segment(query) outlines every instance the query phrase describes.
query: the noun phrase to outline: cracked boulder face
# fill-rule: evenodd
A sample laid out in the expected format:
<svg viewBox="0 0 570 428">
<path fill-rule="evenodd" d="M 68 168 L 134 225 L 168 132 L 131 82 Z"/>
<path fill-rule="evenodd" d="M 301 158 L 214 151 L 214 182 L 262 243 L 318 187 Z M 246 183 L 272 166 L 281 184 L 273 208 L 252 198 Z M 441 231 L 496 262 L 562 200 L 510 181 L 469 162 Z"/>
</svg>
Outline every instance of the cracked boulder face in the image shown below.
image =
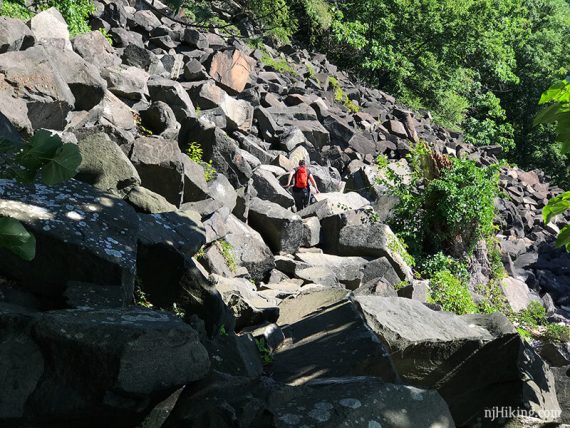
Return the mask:
<svg viewBox="0 0 570 428">
<path fill-rule="evenodd" d="M 27 262 L 4 250 L 0 259 L 0 270 L 21 281 L 31 290 L 40 294 L 56 296 L 62 293 L 66 281 L 88 282 L 122 288 L 126 297 L 133 294 L 137 241 L 138 221 L 136 213 L 128 204 L 117 198 L 99 191 L 86 184 L 73 180 L 57 186 L 46 186 L 42 184 L 25 185 L 9 180 L 0 180 L 0 216 L 12 218 L 20 221 L 36 237 L 36 257 L 31 262 Z"/>
<path fill-rule="evenodd" d="M 211 60 L 208 71 L 210 76 L 224 88 L 234 94 L 242 92 L 250 79 L 254 64 L 252 58 L 248 56 L 243 52 L 237 49 L 228 49 L 228 50 L 215 53 Z"/>
<path fill-rule="evenodd" d="M 449 428 L 455 426 L 444 401 L 437 392 L 383 382 L 375 378 L 361 377 L 331 378 L 301 386 L 284 385 L 264 377 L 254 380 L 215 373 L 208 378 L 186 388 L 163 427 L 168 428 L 195 428 L 210 426 L 225 428 L 236 426 L 273 428 L 304 427 L 337 427 L 346 426 L 364 428 L 430 427 Z"/>
</svg>

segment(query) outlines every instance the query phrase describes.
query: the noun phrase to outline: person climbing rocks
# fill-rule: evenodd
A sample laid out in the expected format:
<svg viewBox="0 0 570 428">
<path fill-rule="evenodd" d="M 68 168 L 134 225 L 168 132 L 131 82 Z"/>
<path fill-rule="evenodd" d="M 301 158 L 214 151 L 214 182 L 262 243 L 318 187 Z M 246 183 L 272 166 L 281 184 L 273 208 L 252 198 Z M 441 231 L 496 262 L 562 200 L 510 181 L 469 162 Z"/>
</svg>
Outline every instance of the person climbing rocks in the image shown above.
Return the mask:
<svg viewBox="0 0 570 428">
<path fill-rule="evenodd" d="M 289 174 L 288 180 L 285 188 L 290 188 L 293 177 L 295 181 L 293 187 L 292 193 L 295 201 L 296 211 L 298 212 L 308 206 L 311 196 L 311 191 L 310 187 L 311 183 L 316 193 L 319 193 L 317 185 L 313 176 L 307 168 L 304 160 L 300 160 L 297 168 L 291 171 Z"/>
</svg>

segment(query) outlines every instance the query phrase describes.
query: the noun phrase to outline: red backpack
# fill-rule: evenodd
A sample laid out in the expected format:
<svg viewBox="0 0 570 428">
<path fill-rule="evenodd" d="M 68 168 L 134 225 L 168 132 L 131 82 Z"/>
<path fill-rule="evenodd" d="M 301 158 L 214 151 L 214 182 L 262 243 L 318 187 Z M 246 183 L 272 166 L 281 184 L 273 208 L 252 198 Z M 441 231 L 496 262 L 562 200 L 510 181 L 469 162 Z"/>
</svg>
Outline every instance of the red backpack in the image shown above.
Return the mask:
<svg viewBox="0 0 570 428">
<path fill-rule="evenodd" d="M 309 186 L 308 179 L 308 172 L 305 166 L 298 168 L 295 174 L 295 187 L 303 189 L 308 187 Z"/>
</svg>

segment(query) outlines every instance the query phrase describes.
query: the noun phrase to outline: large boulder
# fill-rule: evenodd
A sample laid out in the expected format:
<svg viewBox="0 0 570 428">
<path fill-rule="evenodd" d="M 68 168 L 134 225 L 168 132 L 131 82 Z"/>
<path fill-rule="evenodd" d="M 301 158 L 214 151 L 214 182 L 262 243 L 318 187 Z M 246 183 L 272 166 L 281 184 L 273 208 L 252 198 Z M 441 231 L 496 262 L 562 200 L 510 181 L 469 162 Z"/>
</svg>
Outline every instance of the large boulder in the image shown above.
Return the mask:
<svg viewBox="0 0 570 428">
<path fill-rule="evenodd" d="M 253 174 L 253 184 L 259 198 L 275 203 L 285 208 L 288 208 L 293 206 L 295 202 L 291 194 L 286 191 L 272 172 L 262 168 L 257 168 Z"/>
<path fill-rule="evenodd" d="M 107 40 L 103 35 L 101 31 L 94 31 L 78 35 L 71 41 L 75 52 L 81 56 L 86 61 L 101 69 L 113 66 L 120 64 L 121 60 L 114 52 L 114 50 Z"/>
<path fill-rule="evenodd" d="M 152 101 L 161 101 L 169 105 L 173 110 L 178 120 L 182 121 L 189 117 L 195 117 L 195 111 L 194 106 L 189 96 L 179 82 L 156 76 L 152 76 L 147 82 L 148 90 Z"/>
<path fill-rule="evenodd" d="M 101 192 L 86 184 L 73 180 L 57 186 L 46 186 L 42 184 L 23 185 L 10 180 L 0 180 L 0 216 L 13 218 L 21 221 L 36 238 L 36 256 L 30 263 L 4 250 L 0 259 L 0 271 L 7 276 L 21 280 L 30 289 L 40 294 L 56 296 L 62 293 L 67 281 L 89 282 L 102 285 L 121 287 L 126 297 L 132 296 L 135 274 L 136 246 L 136 236 L 138 229 L 138 219 L 133 209 L 122 200 Z"/>
<path fill-rule="evenodd" d="M 419 302 L 408 299 L 371 296 L 360 296 L 355 299 L 361 308 L 369 326 L 388 347 L 399 373 L 405 382 L 412 385 L 437 389 L 448 404 L 455 421 L 460 427 L 491 423 L 485 416 L 485 409 L 507 407 L 525 409 L 536 412 L 559 409 L 555 389 L 553 375 L 548 367 L 528 344 L 521 339 L 508 322 L 481 317 L 459 317 L 450 313 L 432 311 Z M 555 420 L 558 416 L 550 411 L 545 420 Z"/>
<path fill-rule="evenodd" d="M 106 192 L 117 193 L 127 190 L 141 183 L 138 172 L 118 145 L 113 142 L 106 134 L 100 133 L 96 133 L 79 138 L 78 145 L 82 158 L 82 162 L 78 169 L 77 179 L 90 184 L 98 189 Z"/>
<path fill-rule="evenodd" d="M 147 72 L 137 67 L 109 67 L 102 70 L 101 73 L 102 77 L 107 81 L 109 91 L 120 97 L 133 100 L 138 100 L 149 96 L 147 82 L 150 76 Z"/>
<path fill-rule="evenodd" d="M 307 385 L 299 386 L 284 385 L 273 381 L 269 378 L 251 379 L 244 377 L 233 377 L 215 372 L 211 377 L 186 388 L 163 427 L 167 428 L 184 427 L 189 428 L 210 427 L 227 428 L 235 426 L 245 427 L 286 428 L 294 426 L 305 427 L 332 427 L 377 428 L 426 427 L 451 428 L 455 425 L 446 405 L 438 393 L 406 386 L 386 383 L 371 377 L 359 377 L 335 379 L 323 379 Z"/>
<path fill-rule="evenodd" d="M 333 272 L 339 281 L 345 286 L 350 289 L 357 289 L 361 284 L 365 267 L 368 263 L 367 259 L 360 257 L 343 257 L 332 255 L 313 252 L 300 252 L 296 254 L 296 258 L 302 262 L 308 267 L 323 267 Z"/>
<path fill-rule="evenodd" d="M 225 89 L 234 94 L 242 92 L 250 79 L 250 75 L 253 70 L 254 64 L 254 60 L 238 49 L 229 49 L 227 50 L 215 53 L 209 62 L 208 69 L 209 75 L 219 84 Z"/>
<path fill-rule="evenodd" d="M 172 315 L 141 309 L 60 310 L 41 314 L 25 312 L 15 307 L 3 307 L 0 311 L 0 354 L 8 358 L 2 358 L 3 373 L 10 375 L 2 381 L 12 380 L 9 386 L 1 392 L 0 421 L 8 426 L 45 425 L 48 421 L 51 426 L 77 425 L 94 428 L 101 424 L 117 426 L 133 426 L 140 422 L 148 409 L 182 385 L 203 378 L 209 370 L 209 357 L 193 329 Z M 25 355 L 25 370 L 21 358 L 13 358 L 17 355 Z"/>
<path fill-rule="evenodd" d="M 300 212 L 299 213 L 303 218 L 315 215 L 320 219 L 348 211 L 362 208 L 369 205 L 369 201 L 355 192 L 346 193 L 334 192 L 329 193 L 319 193 L 314 195 L 317 203 L 309 206 Z"/>
<path fill-rule="evenodd" d="M 255 197 L 251 203 L 249 212 L 248 223 L 263 236 L 265 240 L 274 252 L 283 252 L 291 254 L 296 253 L 300 246 L 303 238 L 303 225 L 301 217 L 282 207 L 274 203 L 256 198 Z"/>
<path fill-rule="evenodd" d="M 350 211 L 326 217 L 321 219 L 322 237 L 321 247 L 328 253 L 336 254 L 344 256 L 385 257 L 391 262 L 401 279 L 411 281 L 413 277 L 411 269 L 405 262 L 406 250 L 395 234 L 391 231 L 390 227 L 375 220 L 370 210 L 365 209 L 361 210 Z"/>
<path fill-rule="evenodd" d="M 181 204 L 183 195 L 184 177 L 184 166 L 180 149 L 176 141 L 153 137 L 141 137 L 134 141 L 130 159 L 139 173 L 143 186 L 163 196 L 171 203 L 177 206 Z"/>
<path fill-rule="evenodd" d="M 8 52 L 0 55 L 0 110 L 12 123 L 15 127 L 28 133 L 32 133 L 32 130 L 43 128 L 61 130 L 65 127 L 67 114 L 73 109 L 76 101 L 72 92 L 53 62 L 45 48 L 41 46 L 35 46 L 24 51 Z"/>
<path fill-rule="evenodd" d="M 280 305 L 280 315 L 277 323 L 282 326 L 287 339 L 273 354 L 272 370 L 274 379 L 291 384 L 303 384 L 315 379 L 351 376 L 376 376 L 387 382 L 397 382 L 398 377 L 387 350 L 367 326 L 357 307 L 351 300 L 346 290 L 336 288 L 327 290 L 306 292 L 294 298 L 283 301 Z"/>
<path fill-rule="evenodd" d="M 238 266 L 245 267 L 249 273 L 250 277 L 256 282 L 263 281 L 268 277 L 270 272 L 275 266 L 275 262 L 273 254 L 259 233 L 230 214 L 227 224 L 228 232 L 225 239 L 229 244 Z"/>
<path fill-rule="evenodd" d="M 36 38 L 38 43 L 49 46 L 52 46 L 58 49 L 63 49 L 72 50 L 72 46 L 67 24 L 64 18 L 61 14 L 54 6 L 37 14 L 30 20 L 28 24 L 33 33 Z"/>
<path fill-rule="evenodd" d="M 20 20 L 2 16 L 0 19 L 0 54 L 10 51 L 24 50 L 34 45 L 35 39 L 30 29 Z"/>
</svg>

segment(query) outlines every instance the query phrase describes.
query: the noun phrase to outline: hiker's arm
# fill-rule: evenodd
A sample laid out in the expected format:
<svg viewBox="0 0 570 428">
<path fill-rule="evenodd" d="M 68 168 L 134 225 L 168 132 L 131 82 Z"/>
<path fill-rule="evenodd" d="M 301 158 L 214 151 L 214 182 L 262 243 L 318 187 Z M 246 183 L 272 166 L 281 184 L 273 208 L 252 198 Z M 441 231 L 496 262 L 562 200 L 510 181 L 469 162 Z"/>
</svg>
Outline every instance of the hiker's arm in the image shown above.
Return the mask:
<svg viewBox="0 0 570 428">
<path fill-rule="evenodd" d="M 316 192 L 316 193 L 320 193 L 315 180 L 312 174 L 309 177 L 309 179 L 314 188 Z"/>
<path fill-rule="evenodd" d="M 291 170 L 289 174 L 287 183 L 285 187 L 289 187 L 291 183 L 293 175 L 295 174 L 295 170 Z"/>
</svg>

